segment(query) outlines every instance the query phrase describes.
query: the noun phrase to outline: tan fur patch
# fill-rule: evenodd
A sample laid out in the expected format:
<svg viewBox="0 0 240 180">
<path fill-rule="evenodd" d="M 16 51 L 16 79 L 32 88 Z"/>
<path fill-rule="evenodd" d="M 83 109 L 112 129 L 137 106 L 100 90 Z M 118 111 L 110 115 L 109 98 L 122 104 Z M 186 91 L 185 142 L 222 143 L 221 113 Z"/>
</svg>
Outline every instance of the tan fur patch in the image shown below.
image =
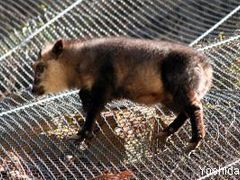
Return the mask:
<svg viewBox="0 0 240 180">
<path fill-rule="evenodd" d="M 90 90 L 92 88 L 94 81 L 94 79 L 92 75 L 83 75 L 81 78 L 81 86 L 85 88 Z"/>
<path fill-rule="evenodd" d="M 66 70 L 63 65 L 64 64 L 59 63 L 59 61 L 53 60 L 49 61 L 48 62 L 46 72 L 44 73 L 41 81 L 42 81 L 40 85 L 42 85 L 43 86 L 46 93 L 50 93 L 59 92 L 65 90 L 69 88 L 68 85 Z"/>
<path fill-rule="evenodd" d="M 133 100 L 139 103 L 149 104 L 153 104 L 161 102 L 166 101 L 166 95 L 163 89 L 163 84 L 161 80 L 160 74 L 155 69 L 154 63 L 149 63 L 146 65 L 141 65 L 140 67 L 136 67 L 136 70 L 132 72 L 131 76 L 129 77 L 128 78 L 125 84 L 127 91 L 132 92 Z"/>
</svg>

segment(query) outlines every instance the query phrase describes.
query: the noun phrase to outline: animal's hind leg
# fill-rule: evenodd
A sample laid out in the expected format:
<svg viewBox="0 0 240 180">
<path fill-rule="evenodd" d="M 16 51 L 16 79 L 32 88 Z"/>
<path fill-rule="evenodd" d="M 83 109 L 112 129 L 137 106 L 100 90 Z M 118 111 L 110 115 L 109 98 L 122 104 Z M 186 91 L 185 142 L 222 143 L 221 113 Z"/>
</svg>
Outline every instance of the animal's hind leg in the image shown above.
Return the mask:
<svg viewBox="0 0 240 180">
<path fill-rule="evenodd" d="M 167 138 L 174 133 L 179 130 L 180 127 L 184 124 L 188 117 L 187 117 L 186 113 L 182 112 L 181 112 L 172 123 L 161 132 L 156 135 L 154 134 L 150 143 L 150 146 L 153 152 L 155 152 L 157 147 L 156 145 L 155 145 L 157 141 L 159 141 L 159 145 L 158 148 L 163 148 L 165 145 Z"/>
<path fill-rule="evenodd" d="M 162 143 L 166 143 L 165 142 L 170 135 L 178 131 L 181 126 L 185 123 L 188 117 L 185 112 L 181 112 L 171 124 L 161 132 L 160 131 L 159 138 L 162 142 Z"/>
<path fill-rule="evenodd" d="M 203 109 L 202 104 L 198 97 L 196 93 L 192 93 L 191 97 L 190 95 L 190 100 L 188 105 L 185 108 L 186 113 L 187 113 L 190 118 L 191 125 L 192 131 L 192 138 L 187 148 L 187 152 L 189 152 L 193 150 L 197 147 L 199 146 L 200 142 L 205 136 L 205 127 L 203 117 Z"/>
</svg>

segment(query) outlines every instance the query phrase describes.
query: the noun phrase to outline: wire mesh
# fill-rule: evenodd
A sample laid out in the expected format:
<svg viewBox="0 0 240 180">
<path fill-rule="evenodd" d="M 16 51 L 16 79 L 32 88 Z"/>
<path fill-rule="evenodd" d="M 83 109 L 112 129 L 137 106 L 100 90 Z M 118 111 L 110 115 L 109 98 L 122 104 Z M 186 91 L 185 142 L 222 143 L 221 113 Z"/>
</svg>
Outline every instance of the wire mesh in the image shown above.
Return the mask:
<svg viewBox="0 0 240 180">
<path fill-rule="evenodd" d="M 166 1 L 162 0 L 147 1 L 137 0 L 98 0 L 67 0 L 61 1 L 39 0 L 35 1 L 31 0 L 9 0 L 0 2 L 1 23 L 0 28 L 0 119 L 1 136 L 0 151 L 0 178 L 17 179 L 108 179 L 112 178 L 147 179 L 238 179 L 240 174 L 230 174 L 223 171 L 231 168 L 239 171 L 240 147 L 239 129 L 240 123 L 239 89 L 240 85 L 239 16 L 240 2 L 235 0 L 223 1 L 214 1 L 200 0 L 195 1 L 185 0 Z M 128 101 L 114 101 L 107 105 L 101 116 L 94 131 L 94 139 L 77 146 L 68 141 L 68 137 L 75 133 L 84 121 L 84 115 L 81 108 L 81 103 L 76 90 L 40 97 L 33 97 L 29 91 L 29 86 L 33 80 L 33 73 L 31 65 L 36 59 L 38 50 L 47 42 L 61 38 L 91 38 L 104 36 L 124 36 L 153 39 L 164 39 L 185 42 L 203 52 L 210 58 L 214 68 L 214 86 L 204 100 L 204 109 L 207 132 L 206 138 L 200 148 L 189 157 L 183 153 L 187 141 L 190 137 L 190 124 L 186 124 L 180 131 L 171 137 L 166 146 L 162 147 L 157 141 L 153 147 L 151 143 L 155 133 L 159 132 L 165 124 L 169 124 L 174 116 L 160 105 L 152 107 L 141 106 Z"/>
</svg>

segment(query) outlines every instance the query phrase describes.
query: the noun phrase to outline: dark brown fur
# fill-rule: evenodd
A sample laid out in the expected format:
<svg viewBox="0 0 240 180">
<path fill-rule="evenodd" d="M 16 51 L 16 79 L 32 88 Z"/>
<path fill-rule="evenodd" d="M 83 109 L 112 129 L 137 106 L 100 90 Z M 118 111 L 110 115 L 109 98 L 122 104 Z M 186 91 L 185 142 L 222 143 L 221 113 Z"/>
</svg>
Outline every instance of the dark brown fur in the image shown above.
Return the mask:
<svg viewBox="0 0 240 180">
<path fill-rule="evenodd" d="M 187 118 L 190 118 L 192 129 L 192 140 L 191 149 L 194 149 L 205 135 L 201 99 L 209 89 L 211 85 L 212 75 L 212 70 L 211 66 L 204 55 L 189 47 L 179 44 L 175 44 L 168 42 L 134 39 L 119 38 L 104 38 L 85 41 L 59 41 L 48 51 L 42 54 L 41 60 L 38 63 L 48 64 L 53 59 L 65 67 L 61 70 L 67 75 L 63 78 L 68 82 L 66 83 L 67 88 L 81 88 L 79 95 L 82 101 L 83 107 L 87 114 L 86 122 L 78 134 L 78 139 L 81 141 L 91 135 L 92 128 L 95 120 L 104 107 L 104 105 L 114 99 L 120 99 L 124 98 L 132 101 L 149 105 L 159 103 L 163 104 L 178 115 L 175 121 L 167 128 L 163 132 L 166 137 L 177 131 L 183 125 Z M 42 79 L 37 70 L 36 75 L 34 89 L 35 92 L 42 91 L 47 90 L 48 93 L 52 91 L 47 89 L 47 85 L 43 86 L 43 83 L 55 77 L 48 78 L 42 75 Z"/>
</svg>

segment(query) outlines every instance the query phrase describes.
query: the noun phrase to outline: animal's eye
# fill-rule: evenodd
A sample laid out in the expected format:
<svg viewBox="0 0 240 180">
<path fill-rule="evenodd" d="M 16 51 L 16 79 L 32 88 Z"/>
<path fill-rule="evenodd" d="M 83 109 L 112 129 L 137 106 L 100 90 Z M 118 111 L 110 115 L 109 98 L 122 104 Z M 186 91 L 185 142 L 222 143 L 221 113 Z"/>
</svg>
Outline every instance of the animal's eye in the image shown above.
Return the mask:
<svg viewBox="0 0 240 180">
<path fill-rule="evenodd" d="M 45 67 L 45 65 L 41 63 L 37 65 L 36 68 L 36 72 L 41 73 L 44 71 Z"/>
</svg>

